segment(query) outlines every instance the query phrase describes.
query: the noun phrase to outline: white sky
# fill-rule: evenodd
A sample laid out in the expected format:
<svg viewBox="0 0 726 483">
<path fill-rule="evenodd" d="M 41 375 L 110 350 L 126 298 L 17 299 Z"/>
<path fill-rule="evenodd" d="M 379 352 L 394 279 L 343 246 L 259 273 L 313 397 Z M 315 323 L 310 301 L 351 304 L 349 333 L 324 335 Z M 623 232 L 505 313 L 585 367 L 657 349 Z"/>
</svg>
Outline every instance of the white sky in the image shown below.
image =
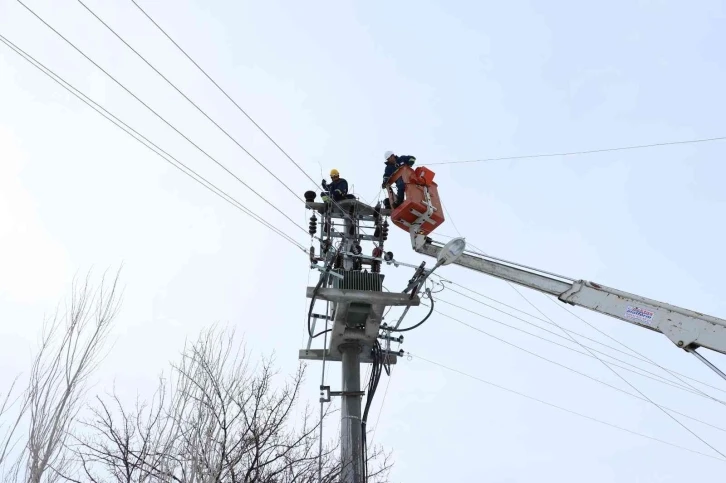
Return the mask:
<svg viewBox="0 0 726 483">
<path fill-rule="evenodd" d="M 368 200 L 379 187 L 385 149 L 415 155 L 421 163 L 586 149 L 724 135 L 726 64 L 721 50 L 726 41 L 724 1 L 506 2 L 380 1 L 250 2 L 164 0 L 139 2 L 316 180 L 333 166 Z M 302 253 L 184 176 L 80 102 L 2 45 L 0 62 L 0 383 L 26 368 L 43 318 L 64 297 L 73 274 L 124 265 L 125 302 L 114 332 L 115 344 L 100 372 L 100 386 L 149 395 L 158 373 L 177 355 L 185 339 L 216 322 L 236 327 L 256 354 L 275 352 L 282 372 L 293 373 L 302 344 L 306 286 L 311 279 Z M 590 155 L 436 167 L 439 191 L 460 232 L 486 252 L 726 318 L 723 271 L 724 142 Z M 393 481 L 606 482 L 721 481 L 724 463 L 599 425 L 492 388 L 416 359 L 396 366 L 374 440 L 395 451 Z M 438 316 L 406 337 L 405 350 L 522 392 L 638 432 L 703 452 L 711 451 L 648 403 L 640 402 Z M 309 216 L 295 199 L 131 53 L 76 1 L 29 1 L 38 13 L 180 129 L 305 227 Z M 307 246 L 306 236 L 186 143 L 14 1 L 0 0 L 0 32 L 96 100 Z M 271 169 L 301 194 L 312 186 L 128 1 L 86 3 Z M 667 366 L 726 389 L 723 382 L 659 335 L 583 311 L 577 312 L 602 330 Z M 627 387 L 599 363 L 440 303 L 439 310 L 535 352 L 620 387 Z M 718 425 L 726 413 L 721 405 L 627 373 L 626 377 L 656 401 Z M 441 274 L 498 300 L 533 312 L 507 285 L 454 267 Z M 605 339 L 537 294 L 526 295 L 561 324 L 600 340 Z M 401 260 L 418 263 L 404 232 L 392 228 L 389 246 Z M 448 291 L 440 297 L 519 327 L 525 325 Z M 694 431 L 726 453 L 725 433 L 684 419 Z M 400 291 L 411 272 L 388 268 L 386 286 Z M 315 405 L 320 366 L 311 366 L 305 396 Z M 386 381 L 382 379 L 370 424 L 378 418 Z M 440 233 L 457 234 L 450 219 Z M 332 420 L 325 431 L 333 437 L 338 424 Z M 336 388 L 338 372 L 333 368 L 329 382 Z M 724 367 L 726 358 L 709 355 Z"/>
</svg>

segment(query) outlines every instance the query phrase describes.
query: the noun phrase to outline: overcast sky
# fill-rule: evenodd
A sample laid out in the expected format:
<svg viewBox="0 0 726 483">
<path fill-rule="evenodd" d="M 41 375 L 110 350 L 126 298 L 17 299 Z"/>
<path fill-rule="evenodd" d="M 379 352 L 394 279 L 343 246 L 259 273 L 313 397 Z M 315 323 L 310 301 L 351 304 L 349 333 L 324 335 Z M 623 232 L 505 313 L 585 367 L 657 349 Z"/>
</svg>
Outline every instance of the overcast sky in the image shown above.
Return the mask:
<svg viewBox="0 0 726 483">
<path fill-rule="evenodd" d="M 363 199 L 373 200 L 379 188 L 385 150 L 415 155 L 420 163 L 570 151 L 725 136 L 726 12 L 723 1 L 496 2 L 382 1 L 259 2 L 139 0 L 141 5 L 316 180 L 335 167 Z M 236 327 L 255 354 L 275 353 L 282 372 L 293 373 L 303 341 L 306 286 L 315 282 L 302 252 L 190 180 L 58 86 L 10 50 L 0 44 L 0 383 L 27 368 L 42 320 L 65 295 L 74 274 L 124 265 L 125 302 L 114 330 L 115 345 L 99 371 L 99 386 L 151 395 L 157 374 L 178 354 L 185 340 L 216 322 Z M 573 277 L 587 279 L 724 318 L 723 212 L 726 141 L 597 154 L 434 167 L 441 197 L 451 216 L 439 231 L 443 236 L 461 234 L 488 253 Z M 589 421 L 478 382 L 414 358 L 396 366 L 383 405 L 384 376 L 373 408 L 371 428 L 381 414 L 374 440 L 395 452 L 395 482 L 485 481 L 490 482 L 629 482 L 722 481 L 726 463 Z M 437 315 L 405 339 L 404 350 L 517 391 L 639 433 L 708 454 L 716 454 L 654 407 Z M 174 125 L 305 228 L 308 216 L 302 204 L 158 77 L 76 1 L 27 0 L 33 9 Z M 307 247 L 308 237 L 171 130 L 16 2 L 0 0 L 0 32 L 94 99 Z M 90 7 L 299 194 L 314 186 L 166 40 L 129 0 L 87 0 Z M 659 363 L 726 390 L 726 384 L 661 335 L 577 309 L 588 322 Z M 601 363 L 439 302 L 439 310 L 537 354 L 633 392 Z M 623 371 L 622 375 L 657 402 L 726 429 L 723 405 Z M 527 312 L 536 311 L 505 283 L 448 266 L 440 275 Z M 609 344 L 614 344 L 537 293 L 522 294 L 562 325 Z M 545 337 L 549 334 L 446 290 L 439 298 Z M 418 264 L 423 258 L 410 250 L 407 234 L 393 227 L 388 245 L 400 260 Z M 681 417 L 682 422 L 725 453 L 726 432 Z M 304 397 L 316 405 L 321 366 L 311 363 Z M 411 270 L 386 268 L 386 287 L 401 291 Z M 328 382 L 337 389 L 339 372 L 333 365 Z M 335 438 L 336 420 L 326 426 L 327 435 Z M 410 323 L 422 317 L 424 308 L 411 312 Z M 726 356 L 708 355 L 726 368 Z M 648 368 L 619 353 L 603 351 Z"/>
</svg>

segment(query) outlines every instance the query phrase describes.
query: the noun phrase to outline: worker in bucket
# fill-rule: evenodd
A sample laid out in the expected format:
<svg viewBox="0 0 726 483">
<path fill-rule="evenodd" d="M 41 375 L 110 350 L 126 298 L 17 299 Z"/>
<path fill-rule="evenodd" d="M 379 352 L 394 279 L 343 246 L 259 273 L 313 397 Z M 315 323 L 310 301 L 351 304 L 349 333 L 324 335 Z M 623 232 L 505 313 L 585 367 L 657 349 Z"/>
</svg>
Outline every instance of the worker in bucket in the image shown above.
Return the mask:
<svg viewBox="0 0 726 483">
<path fill-rule="evenodd" d="M 383 177 L 382 187 L 385 188 L 388 181 L 395 171 L 400 167 L 404 165 L 413 166 L 416 160 L 414 156 L 407 155 L 401 156 L 397 156 L 391 151 L 386 151 L 384 155 L 386 165 Z M 400 178 L 396 180 L 396 199 L 392 208 L 394 209 L 404 202 L 405 187 L 403 179 Z M 387 198 L 384 202 L 384 208 L 391 209 L 389 200 Z"/>
<path fill-rule="evenodd" d="M 326 180 L 322 180 L 321 186 L 325 191 L 321 193 L 322 202 L 330 202 L 331 196 L 333 201 L 338 202 L 348 198 L 348 184 L 346 180 L 340 177 L 338 169 L 333 169 L 330 171 L 331 183 L 328 184 Z"/>
</svg>

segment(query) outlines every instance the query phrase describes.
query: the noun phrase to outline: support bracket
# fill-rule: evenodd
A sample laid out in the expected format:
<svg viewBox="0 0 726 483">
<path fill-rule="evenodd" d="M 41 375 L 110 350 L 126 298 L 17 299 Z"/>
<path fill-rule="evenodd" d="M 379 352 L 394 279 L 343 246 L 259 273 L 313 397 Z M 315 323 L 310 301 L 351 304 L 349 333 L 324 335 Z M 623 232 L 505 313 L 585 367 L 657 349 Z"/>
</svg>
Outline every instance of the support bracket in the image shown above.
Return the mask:
<svg viewBox="0 0 726 483">
<path fill-rule="evenodd" d="M 331 402 L 331 396 L 365 396 L 365 391 L 331 391 L 330 386 L 320 385 L 320 402 Z"/>
</svg>

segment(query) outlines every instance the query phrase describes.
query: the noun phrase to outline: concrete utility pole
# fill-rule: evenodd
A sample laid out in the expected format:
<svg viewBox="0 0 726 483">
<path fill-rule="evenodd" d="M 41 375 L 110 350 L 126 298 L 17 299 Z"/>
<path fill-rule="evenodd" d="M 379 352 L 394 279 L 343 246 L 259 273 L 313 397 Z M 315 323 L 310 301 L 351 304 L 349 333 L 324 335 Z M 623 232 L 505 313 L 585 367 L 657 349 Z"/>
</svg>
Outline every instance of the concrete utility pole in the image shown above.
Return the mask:
<svg viewBox="0 0 726 483">
<path fill-rule="evenodd" d="M 342 344 L 339 349 L 342 353 L 342 391 L 341 411 L 342 415 L 341 434 L 341 462 L 343 469 L 341 477 L 343 482 L 363 482 L 363 458 L 361 412 L 361 398 L 357 393 L 361 391 L 360 382 L 360 354 L 363 348 L 360 344 Z"/>
<path fill-rule="evenodd" d="M 307 297 L 311 299 L 309 332 L 315 336 L 315 321 L 321 319 L 333 321 L 328 347 L 320 349 L 311 348 L 313 336 L 308 342 L 307 348 L 299 351 L 299 359 L 342 362 L 341 391 L 331 391 L 329 386 L 321 386 L 321 402 L 330 402 L 330 396 L 341 396 L 341 483 L 364 483 L 365 466 L 363 445 L 361 399 L 366 394 L 361 390 L 360 363 L 373 363 L 373 348 L 377 341 L 384 312 L 388 306 L 415 306 L 420 304 L 419 297 L 411 294 L 383 292 L 383 275 L 379 272 L 383 261 L 391 259 L 392 254 L 384 255 L 383 244 L 387 236 L 388 226 L 384 219 L 388 212 L 354 200 L 345 200 L 334 204 L 313 202 L 315 193 L 306 193 L 307 207 L 314 212 L 310 225 L 310 235 L 316 235 L 318 221 L 315 213 L 322 215 L 319 255 L 311 246 L 311 266 L 321 271 L 321 279 L 317 287 L 307 287 Z M 329 301 L 332 311 L 324 314 L 314 313 L 316 301 Z M 378 246 L 368 255 L 363 255 L 362 242 L 377 242 Z M 387 362 L 395 365 L 398 353 L 386 353 Z M 374 229 L 373 234 L 362 233 L 362 228 Z"/>
</svg>

